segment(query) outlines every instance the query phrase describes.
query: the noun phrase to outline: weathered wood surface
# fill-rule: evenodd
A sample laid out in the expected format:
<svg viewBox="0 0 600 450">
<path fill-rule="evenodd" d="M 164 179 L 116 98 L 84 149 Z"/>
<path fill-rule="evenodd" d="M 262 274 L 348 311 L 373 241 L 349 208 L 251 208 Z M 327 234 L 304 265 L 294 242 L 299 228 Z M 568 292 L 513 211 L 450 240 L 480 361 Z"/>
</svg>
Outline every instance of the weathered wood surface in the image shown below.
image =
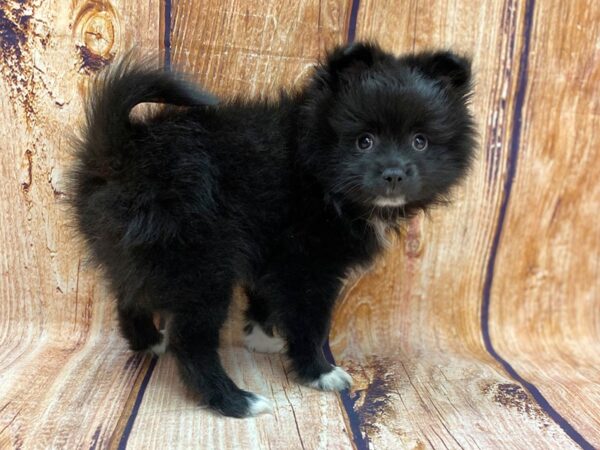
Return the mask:
<svg viewBox="0 0 600 450">
<path fill-rule="evenodd" d="M 600 446 L 600 232 L 595 215 L 600 201 L 600 136 L 598 84 L 600 80 L 600 5 L 591 0 L 499 1 L 335 1 L 265 2 L 166 0 L 161 2 L 30 0 L 0 0 L 0 148 L 0 242 L 2 277 L 0 288 L 0 448 L 570 448 Z M 353 37 L 377 39 L 384 47 L 402 52 L 446 45 L 472 55 L 478 83 L 473 103 L 481 132 L 481 153 L 470 179 L 457 193 L 454 205 L 411 221 L 404 236 L 368 275 L 347 286 L 338 307 L 330 344 L 336 361 L 346 366 L 356 379 L 353 393 L 323 394 L 300 387 L 287 378 L 281 356 L 252 355 L 241 347 L 239 307 L 224 334 L 223 363 L 238 384 L 274 399 L 276 413 L 253 420 L 223 419 L 195 406 L 177 378 L 171 357 L 155 360 L 130 354 L 116 331 L 111 300 L 97 275 L 86 268 L 83 252 L 73 236 L 62 201 L 67 194 L 61 177 L 69 163 L 68 140 L 80 119 L 82 94 L 89 77 L 130 45 L 157 54 L 220 95 L 241 94 L 263 96 L 300 83 L 325 48 Z"/>
<path fill-rule="evenodd" d="M 148 363 L 126 351 L 124 343 L 117 336 L 110 299 L 94 272 L 86 270 L 83 256 L 70 228 L 64 205 L 65 192 L 63 174 L 70 161 L 68 143 L 81 116 L 82 95 L 90 75 L 109 62 L 111 56 L 134 43 L 156 53 L 159 33 L 150 31 L 159 27 L 160 9 L 135 2 L 104 4 L 100 1 L 0 1 L 0 102 L 0 166 L 2 185 L 0 192 L 0 238 L 2 277 L 0 291 L 0 448 L 65 448 L 88 447 L 94 442 L 103 442 L 111 436 L 135 385 L 134 380 Z M 122 26 L 124 16 L 130 25 Z"/>
<path fill-rule="evenodd" d="M 600 368 L 598 351 L 600 340 L 600 227 L 595 225 L 600 199 L 600 150 L 598 133 L 600 126 L 598 86 L 600 78 L 600 10 L 595 2 L 571 2 L 552 9 L 537 10 L 533 18 L 529 69 L 528 92 L 522 114 L 521 147 L 513 190 L 503 233 L 505 244 L 499 247 L 495 282 L 491 298 L 506 301 L 492 301 L 490 313 L 497 319 L 489 324 L 499 352 L 510 357 L 514 367 L 522 376 L 535 384 L 557 411 L 596 446 L 600 448 L 600 416 L 597 409 L 600 404 Z M 521 235 L 521 243 L 510 240 L 510 235 Z M 546 20 L 555 25 L 551 27 L 540 26 Z M 555 74 L 549 67 L 560 68 Z"/>
</svg>

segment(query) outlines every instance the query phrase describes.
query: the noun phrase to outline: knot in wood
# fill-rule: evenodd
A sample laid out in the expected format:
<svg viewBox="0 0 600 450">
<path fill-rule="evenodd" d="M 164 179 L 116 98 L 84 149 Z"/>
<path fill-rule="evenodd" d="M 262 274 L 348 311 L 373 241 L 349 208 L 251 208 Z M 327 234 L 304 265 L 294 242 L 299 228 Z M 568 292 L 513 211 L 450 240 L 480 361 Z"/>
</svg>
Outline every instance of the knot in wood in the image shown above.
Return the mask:
<svg viewBox="0 0 600 450">
<path fill-rule="evenodd" d="M 111 5 L 107 2 L 101 1 L 90 1 L 83 6 L 76 17 L 74 30 L 81 47 L 85 47 L 86 53 L 105 59 L 111 59 L 117 40 L 117 21 L 115 12 Z"/>
<path fill-rule="evenodd" d="M 112 18 L 106 11 L 102 11 L 93 14 L 89 17 L 83 27 L 83 33 L 82 40 L 86 48 L 91 52 L 99 56 L 108 57 L 115 43 L 115 32 Z"/>
</svg>

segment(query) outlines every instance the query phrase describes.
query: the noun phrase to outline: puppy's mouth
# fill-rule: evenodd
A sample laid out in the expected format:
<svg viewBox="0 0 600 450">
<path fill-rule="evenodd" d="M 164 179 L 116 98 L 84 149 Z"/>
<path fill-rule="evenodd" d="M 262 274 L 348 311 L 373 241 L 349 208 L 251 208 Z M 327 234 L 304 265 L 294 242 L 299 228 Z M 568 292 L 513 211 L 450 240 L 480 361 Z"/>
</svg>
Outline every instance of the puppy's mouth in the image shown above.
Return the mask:
<svg viewBox="0 0 600 450">
<path fill-rule="evenodd" d="M 379 196 L 375 198 L 374 203 L 376 206 L 383 207 L 392 207 L 396 208 L 404 206 L 407 202 L 406 203 L 406 198 L 402 195 L 391 197 L 385 196 Z"/>
</svg>

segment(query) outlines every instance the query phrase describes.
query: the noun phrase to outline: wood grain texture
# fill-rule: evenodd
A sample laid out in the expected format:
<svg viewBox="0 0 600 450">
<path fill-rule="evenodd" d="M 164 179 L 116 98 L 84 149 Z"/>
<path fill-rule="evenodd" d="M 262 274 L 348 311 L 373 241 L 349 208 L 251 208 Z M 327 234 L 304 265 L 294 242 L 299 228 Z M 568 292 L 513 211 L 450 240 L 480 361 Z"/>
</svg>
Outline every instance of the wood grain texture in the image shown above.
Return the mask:
<svg viewBox="0 0 600 450">
<path fill-rule="evenodd" d="M 156 51 L 158 36 L 142 29 L 141 24 L 158 26 L 160 12 L 133 2 L 71 1 L 25 1 L 0 1 L 0 74 L 0 147 L 0 170 L 2 182 L 0 193 L 0 258 L 2 278 L 0 287 L 0 448 L 66 448 L 89 447 L 93 441 L 106 441 L 122 413 L 139 371 L 143 369 L 142 360 L 126 351 L 124 343 L 116 334 L 111 299 L 93 271 L 86 270 L 82 253 L 70 227 L 64 200 L 66 194 L 63 175 L 70 162 L 69 142 L 81 117 L 82 94 L 90 76 L 112 60 L 115 54 L 132 45 Z"/>
<path fill-rule="evenodd" d="M 600 197 L 600 99 L 597 92 L 600 81 L 600 8 L 597 2 L 582 1 L 557 4 L 552 9 L 540 2 L 532 17 L 531 45 L 527 75 L 528 90 L 523 100 L 520 131 L 521 141 L 509 205 L 497 258 L 490 313 L 495 319 L 491 324 L 491 333 L 499 352 L 507 357 L 523 377 L 537 385 L 541 393 L 596 447 L 600 447 L 600 417 L 596 408 L 600 403 L 600 355 L 597 350 L 600 337 L 600 230 L 596 223 Z"/>
<path fill-rule="evenodd" d="M 517 449 L 532 448 L 537 449 L 549 448 L 574 449 L 579 448 L 544 412 L 520 385 L 498 373 L 497 369 L 473 356 L 461 356 L 429 350 L 420 353 L 410 352 L 398 352 L 386 357 L 372 355 L 355 362 L 346 360 L 344 364 L 350 368 L 355 380 L 352 406 L 360 423 L 362 447 L 381 449 L 392 448 L 393 443 L 398 442 L 398 448 Z"/>
<path fill-rule="evenodd" d="M 289 3 L 278 1 L 247 2 L 236 0 L 204 2 L 201 8 L 193 0 L 173 0 L 172 5 L 172 60 L 174 67 L 189 73 L 212 91 L 225 96 L 242 95 L 254 98 L 276 94 L 281 87 L 292 87 L 297 83 L 302 82 L 317 58 L 333 45 L 345 41 L 349 10 L 346 2 L 312 0 Z"/>
<path fill-rule="evenodd" d="M 600 101 L 597 92 L 600 79 L 600 4 L 591 0 L 557 1 L 378 0 L 220 1 L 167 0 L 152 2 L 92 0 L 0 0 L 0 178 L 0 448 L 489 448 L 600 448 L 600 288 L 600 233 L 595 216 L 600 200 Z M 179 382 L 172 358 L 151 359 L 129 353 L 117 332 L 111 297 L 96 273 L 86 267 L 84 255 L 69 226 L 63 175 L 71 160 L 67 144 L 81 117 L 82 95 L 91 76 L 132 45 L 162 57 L 219 95 L 268 96 L 302 83 L 315 61 L 332 45 L 355 35 L 357 39 L 373 39 L 397 53 L 445 46 L 472 55 L 477 82 L 472 106 L 480 129 L 480 154 L 470 178 L 456 193 L 453 205 L 414 219 L 372 272 L 349 282 L 341 296 L 330 340 L 333 355 L 356 379 L 352 393 L 322 394 L 299 386 L 287 376 L 283 357 L 249 354 L 240 343 L 242 299 L 239 295 L 223 337 L 223 363 L 236 383 L 274 400 L 276 414 L 252 420 L 223 419 L 199 407 Z"/>
</svg>

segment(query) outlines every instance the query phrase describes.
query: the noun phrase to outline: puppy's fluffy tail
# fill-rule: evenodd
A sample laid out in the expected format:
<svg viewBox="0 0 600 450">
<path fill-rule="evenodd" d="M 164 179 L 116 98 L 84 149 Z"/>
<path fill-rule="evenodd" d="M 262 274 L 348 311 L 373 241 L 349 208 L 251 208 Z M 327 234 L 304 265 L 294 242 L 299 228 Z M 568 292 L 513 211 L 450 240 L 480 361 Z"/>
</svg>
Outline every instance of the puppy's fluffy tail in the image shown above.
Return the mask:
<svg viewBox="0 0 600 450">
<path fill-rule="evenodd" d="M 216 104 L 218 100 L 210 94 L 203 92 L 173 73 L 151 68 L 146 64 L 137 61 L 129 54 L 100 75 L 95 81 L 90 90 L 86 107 L 86 118 L 79 155 L 80 162 L 89 167 L 96 167 L 104 173 L 112 167 L 119 166 L 122 153 L 126 150 L 131 124 L 129 117 L 131 110 L 138 104 L 148 102 L 163 103 L 181 106 L 199 106 Z"/>
</svg>

